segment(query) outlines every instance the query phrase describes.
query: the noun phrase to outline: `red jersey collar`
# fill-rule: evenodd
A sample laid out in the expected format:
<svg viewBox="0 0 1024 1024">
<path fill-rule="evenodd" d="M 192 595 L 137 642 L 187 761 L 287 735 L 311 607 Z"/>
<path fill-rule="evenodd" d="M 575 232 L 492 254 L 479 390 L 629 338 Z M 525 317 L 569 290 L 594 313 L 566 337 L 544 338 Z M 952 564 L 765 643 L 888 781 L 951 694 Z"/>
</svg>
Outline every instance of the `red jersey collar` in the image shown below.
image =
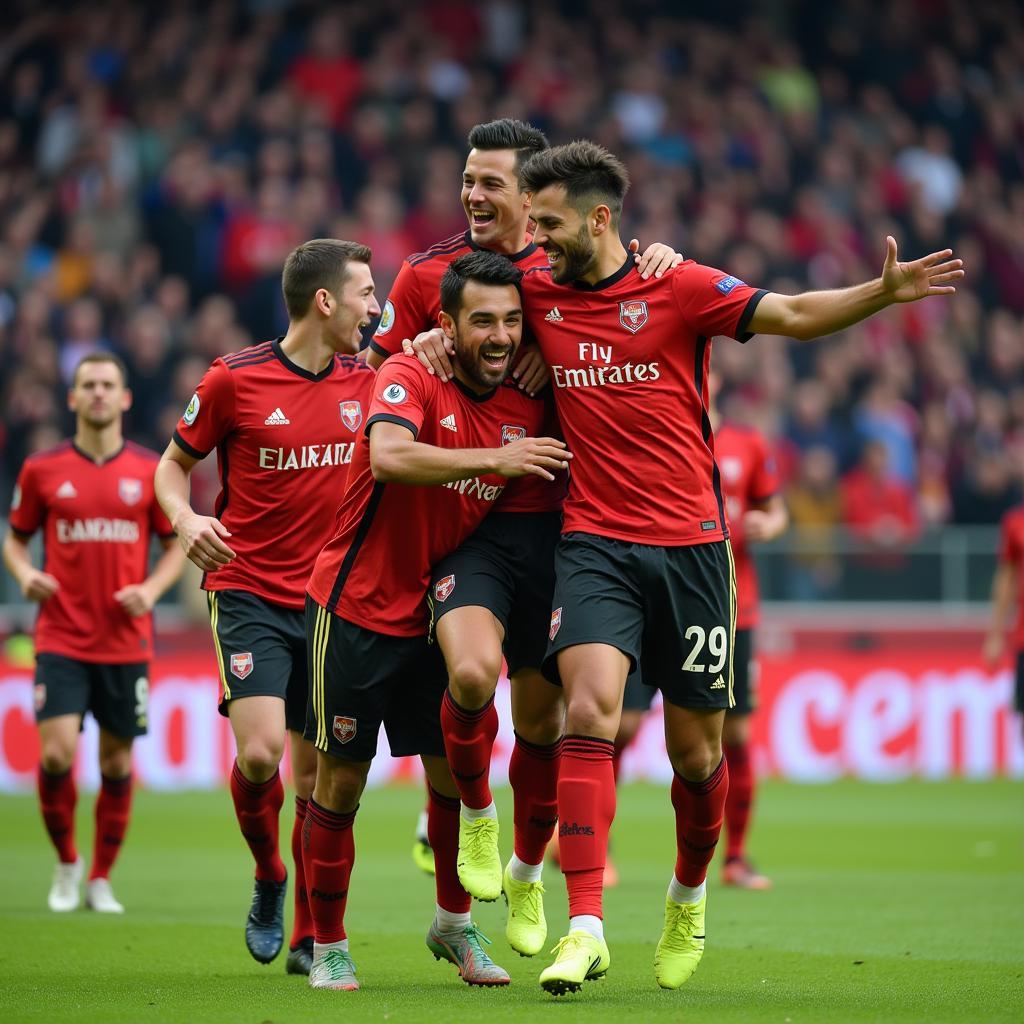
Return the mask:
<svg viewBox="0 0 1024 1024">
<path fill-rule="evenodd" d="M 526 258 L 531 255 L 536 251 L 537 247 L 532 240 L 519 252 L 506 257 L 511 263 L 516 263 Z M 471 249 L 475 251 L 494 251 L 488 250 L 474 242 L 472 238 L 470 229 L 467 229 L 464 236 L 465 244 Z"/>
<path fill-rule="evenodd" d="M 573 281 L 571 285 L 574 289 L 585 291 L 596 291 L 605 289 L 619 282 L 635 267 L 635 262 L 632 254 L 627 254 L 626 260 L 619 269 L 609 276 L 593 284 L 580 280 Z"/>
<path fill-rule="evenodd" d="M 71 445 L 72 449 L 79 455 L 95 466 L 103 466 L 113 461 L 121 455 L 125 449 L 125 442 L 123 441 L 118 449 L 105 458 L 98 459 L 78 446 L 72 438 Z"/>
<path fill-rule="evenodd" d="M 279 361 L 291 372 L 305 379 L 312 381 L 319 381 L 331 375 L 337 364 L 337 358 L 333 357 L 330 363 L 320 373 L 315 374 L 299 366 L 290 360 L 280 347 L 284 336 L 280 336 L 271 341 L 271 350 Z"/>
</svg>

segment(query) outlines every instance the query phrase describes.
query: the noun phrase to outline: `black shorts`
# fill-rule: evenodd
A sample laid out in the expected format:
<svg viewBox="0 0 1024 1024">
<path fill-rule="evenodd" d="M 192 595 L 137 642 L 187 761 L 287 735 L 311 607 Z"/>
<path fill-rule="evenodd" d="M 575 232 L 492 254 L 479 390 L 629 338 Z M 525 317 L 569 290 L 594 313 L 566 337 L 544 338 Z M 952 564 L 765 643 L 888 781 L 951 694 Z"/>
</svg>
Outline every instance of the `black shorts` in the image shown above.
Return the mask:
<svg viewBox="0 0 1024 1024">
<path fill-rule="evenodd" d="M 66 714 L 84 715 L 86 711 L 91 711 L 98 724 L 109 733 L 122 738 L 132 738 L 146 734 L 148 721 L 149 662 L 121 664 L 87 662 L 51 653 L 39 653 L 36 657 L 34 697 L 37 723 Z"/>
<path fill-rule="evenodd" d="M 1017 712 L 1024 715 L 1024 650 L 1017 653 L 1016 666 L 1015 691 L 1014 707 Z"/>
<path fill-rule="evenodd" d="M 641 662 L 646 680 L 661 690 L 664 699 L 681 708 L 722 709 L 733 707 L 733 656 L 735 613 L 735 575 L 731 549 L 727 540 L 691 546 L 661 547 L 617 540 L 580 532 L 563 535 L 556 551 L 556 588 L 544 672 L 554 682 L 559 682 L 556 653 L 568 647 L 586 643 L 613 644 L 630 658 L 632 670 Z"/>
<path fill-rule="evenodd" d="M 546 652 L 548 628 L 554 588 L 554 556 L 561 530 L 561 514 L 557 512 L 537 513 L 495 513 L 490 514 L 460 548 L 435 566 L 430 593 L 434 621 L 456 608 L 477 606 L 489 609 L 502 625 L 505 635 L 503 648 L 510 676 L 524 668 L 540 668 Z"/>
<path fill-rule="evenodd" d="M 734 695 L 735 704 L 730 713 L 739 714 L 752 714 L 757 708 L 758 665 L 753 654 L 753 628 L 736 629 L 733 651 Z"/>
<path fill-rule="evenodd" d="M 647 683 L 642 676 L 642 669 L 638 668 L 629 674 L 626 681 L 623 698 L 623 711 L 638 711 L 645 712 L 649 710 L 653 702 L 654 695 L 657 691 L 656 687 Z"/>
<path fill-rule="evenodd" d="M 306 614 L 310 676 L 305 738 L 333 758 L 366 763 L 375 756 L 381 723 L 385 728 L 393 757 L 414 755 L 445 756 L 440 720 L 441 701 L 447 685 L 447 674 L 441 651 L 426 637 L 395 637 L 367 630 L 332 614 L 307 597 Z"/>
<path fill-rule="evenodd" d="M 254 696 L 272 696 L 281 698 L 285 703 L 286 726 L 290 730 L 302 732 L 305 726 L 307 695 L 307 656 L 304 612 L 271 603 L 249 592 L 238 590 L 208 592 L 208 603 L 222 689 L 218 710 L 227 717 L 229 703 L 235 699 Z"/>
</svg>

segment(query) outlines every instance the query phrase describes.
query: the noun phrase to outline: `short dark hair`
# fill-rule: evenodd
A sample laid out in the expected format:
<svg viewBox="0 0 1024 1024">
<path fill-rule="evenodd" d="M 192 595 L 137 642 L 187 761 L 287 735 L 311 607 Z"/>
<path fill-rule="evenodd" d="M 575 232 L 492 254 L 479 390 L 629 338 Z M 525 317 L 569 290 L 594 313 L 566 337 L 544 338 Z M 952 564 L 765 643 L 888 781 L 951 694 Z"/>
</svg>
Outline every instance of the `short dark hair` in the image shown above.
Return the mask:
<svg viewBox="0 0 1024 1024">
<path fill-rule="evenodd" d="M 442 278 L 440 286 L 441 298 L 441 309 L 454 319 L 461 309 L 463 293 L 467 282 L 472 281 L 486 285 L 513 285 L 521 295 L 522 271 L 505 257 L 487 250 L 480 250 L 462 255 L 449 264 Z"/>
<path fill-rule="evenodd" d="M 467 141 L 471 148 L 479 150 L 514 150 L 516 155 L 515 160 L 515 168 L 518 175 L 528 158 L 549 148 L 549 141 L 542 131 L 522 121 L 511 118 L 503 118 L 489 122 L 475 125 L 469 132 Z"/>
<path fill-rule="evenodd" d="M 76 364 L 72 376 L 72 386 L 76 385 L 79 372 L 84 365 L 98 363 L 108 363 L 114 365 L 119 372 L 123 386 L 127 386 L 127 368 L 123 360 L 115 353 L 103 350 L 97 350 L 81 357 Z"/>
<path fill-rule="evenodd" d="M 289 254 L 285 262 L 282 275 L 282 290 L 289 320 L 299 320 L 308 312 L 315 294 L 321 287 L 336 293 L 344 280 L 349 262 L 371 263 L 372 249 L 360 243 L 338 239 L 320 238 L 302 243 Z"/>
<path fill-rule="evenodd" d="M 603 147 L 587 140 L 579 140 L 535 154 L 529 159 L 520 171 L 520 189 L 533 194 L 553 184 L 560 184 L 565 187 L 567 199 L 579 213 L 584 214 L 601 202 L 608 206 L 612 214 L 613 223 L 617 223 L 622 211 L 623 200 L 630 185 L 627 169 L 616 157 Z"/>
</svg>

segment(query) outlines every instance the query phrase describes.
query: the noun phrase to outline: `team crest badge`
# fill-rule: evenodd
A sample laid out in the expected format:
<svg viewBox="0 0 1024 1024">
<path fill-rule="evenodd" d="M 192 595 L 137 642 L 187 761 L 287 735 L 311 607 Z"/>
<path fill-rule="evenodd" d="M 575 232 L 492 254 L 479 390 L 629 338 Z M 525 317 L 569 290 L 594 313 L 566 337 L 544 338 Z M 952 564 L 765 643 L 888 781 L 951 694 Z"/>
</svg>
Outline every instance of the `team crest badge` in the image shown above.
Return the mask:
<svg viewBox="0 0 1024 1024">
<path fill-rule="evenodd" d="M 355 400 L 348 400 L 339 402 L 340 415 L 342 422 L 351 432 L 356 432 L 360 426 L 363 418 L 362 414 L 361 403 Z"/>
<path fill-rule="evenodd" d="M 648 321 L 648 307 L 646 301 L 640 300 L 620 301 L 620 324 L 635 335 Z"/>
<path fill-rule="evenodd" d="M 517 425 L 503 424 L 501 428 L 501 445 L 504 446 L 517 441 L 524 439 L 527 432 L 525 426 Z"/>
<path fill-rule="evenodd" d="M 349 717 L 335 715 L 333 722 L 333 736 L 342 744 L 346 744 L 356 737 L 357 730 L 357 719 Z"/>
<path fill-rule="evenodd" d="M 120 478 L 118 482 L 118 492 L 121 499 L 124 503 L 130 506 L 134 506 L 141 500 L 143 491 L 142 483 L 140 480 L 132 478 Z"/>
<path fill-rule="evenodd" d="M 230 670 L 233 675 L 240 679 L 246 679 L 251 673 L 254 666 L 253 654 L 250 652 L 232 654 L 230 660 Z"/>
<path fill-rule="evenodd" d="M 46 705 L 47 689 L 45 684 L 40 683 L 34 685 L 33 692 L 35 712 L 41 712 Z"/>
<path fill-rule="evenodd" d="M 450 574 L 436 582 L 434 589 L 435 600 L 439 602 L 444 602 L 451 594 L 455 587 L 455 574 Z"/>
<path fill-rule="evenodd" d="M 562 607 L 559 607 L 552 612 L 549 633 L 549 640 L 553 641 L 560 628 L 562 617 Z"/>
</svg>

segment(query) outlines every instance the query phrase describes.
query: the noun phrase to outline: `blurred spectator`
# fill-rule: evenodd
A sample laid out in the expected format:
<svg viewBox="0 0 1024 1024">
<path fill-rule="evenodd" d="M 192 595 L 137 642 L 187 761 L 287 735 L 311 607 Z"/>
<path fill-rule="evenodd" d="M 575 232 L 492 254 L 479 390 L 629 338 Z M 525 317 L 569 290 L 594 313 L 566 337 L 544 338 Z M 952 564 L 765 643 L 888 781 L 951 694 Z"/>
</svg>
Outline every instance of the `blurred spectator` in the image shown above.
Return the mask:
<svg viewBox="0 0 1024 1024">
<path fill-rule="evenodd" d="M 811 601 L 833 596 L 837 593 L 841 574 L 840 562 L 835 553 L 835 536 L 842 519 L 842 504 L 839 491 L 836 456 L 829 447 L 816 446 L 807 448 L 800 456 L 797 474 L 786 495 L 795 547 L 788 568 L 788 595 L 795 600 Z"/>
</svg>

